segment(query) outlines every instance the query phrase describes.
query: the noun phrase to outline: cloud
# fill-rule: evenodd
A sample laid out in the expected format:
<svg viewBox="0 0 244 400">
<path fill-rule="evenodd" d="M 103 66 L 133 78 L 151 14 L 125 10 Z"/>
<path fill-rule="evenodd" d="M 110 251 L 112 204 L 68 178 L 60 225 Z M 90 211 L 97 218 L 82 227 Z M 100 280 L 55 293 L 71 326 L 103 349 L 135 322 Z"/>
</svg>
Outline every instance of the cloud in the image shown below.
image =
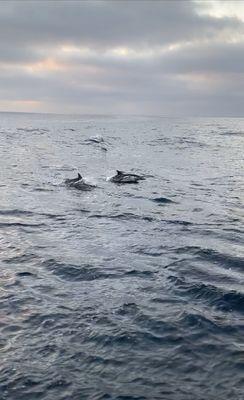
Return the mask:
<svg viewBox="0 0 244 400">
<path fill-rule="evenodd" d="M 229 16 L 225 14 L 218 18 L 207 13 L 203 2 L 193 1 L 129 1 L 82 1 L 47 1 L 9 1 L 2 4 L 0 10 L 0 104 L 12 104 L 16 108 L 21 102 L 31 109 L 55 112 L 134 113 L 211 115 L 215 113 L 233 115 L 240 109 L 238 105 L 244 98 L 240 88 L 240 81 L 243 77 L 242 67 L 244 59 L 244 22 L 235 15 Z M 227 91 L 232 102 L 230 105 L 223 95 Z"/>
<path fill-rule="evenodd" d="M 103 50 L 115 47 L 147 48 L 167 45 L 173 43 L 195 40 L 201 38 L 212 38 L 221 31 L 243 27 L 240 21 L 236 18 L 225 18 L 219 19 L 202 16 L 197 13 L 197 8 L 195 2 L 177 1 L 158 1 L 154 2 L 146 1 L 84 1 L 80 2 L 74 1 L 19 1 L 13 2 L 2 3 L 0 14 L 0 36 L 4 51 L 1 52 L 1 56 L 11 57 L 11 48 L 15 56 L 21 56 L 20 45 L 25 57 L 31 49 L 35 56 L 41 52 L 41 48 L 48 46 L 52 47 L 65 43 Z"/>
</svg>

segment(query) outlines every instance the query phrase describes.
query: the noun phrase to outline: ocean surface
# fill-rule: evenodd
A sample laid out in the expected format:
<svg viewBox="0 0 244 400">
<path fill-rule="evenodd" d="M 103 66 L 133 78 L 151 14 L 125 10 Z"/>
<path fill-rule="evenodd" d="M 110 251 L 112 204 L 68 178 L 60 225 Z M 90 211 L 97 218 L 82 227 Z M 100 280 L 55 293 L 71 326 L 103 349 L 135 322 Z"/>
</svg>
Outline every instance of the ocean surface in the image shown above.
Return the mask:
<svg viewBox="0 0 244 400">
<path fill-rule="evenodd" d="M 0 386 L 0 400 L 17 400 L 243 400 L 244 393 L 244 119 L 227 118 L 195 119 L 147 117 L 74 116 L 0 113 Z M 117 185 L 107 180 L 117 169 L 145 174 L 148 178 L 136 185 Z M 97 185 L 96 189 L 86 192 L 68 188 L 63 183 L 65 179 L 75 177 L 78 171 L 91 183 Z M 100 144 L 88 139 L 95 136 L 103 140 Z"/>
</svg>

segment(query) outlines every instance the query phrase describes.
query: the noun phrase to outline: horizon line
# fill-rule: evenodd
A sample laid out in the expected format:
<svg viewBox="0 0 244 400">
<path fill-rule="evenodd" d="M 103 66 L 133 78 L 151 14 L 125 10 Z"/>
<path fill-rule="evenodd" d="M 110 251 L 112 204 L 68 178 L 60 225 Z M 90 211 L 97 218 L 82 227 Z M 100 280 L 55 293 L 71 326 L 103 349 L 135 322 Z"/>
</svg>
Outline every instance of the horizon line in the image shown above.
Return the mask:
<svg viewBox="0 0 244 400">
<path fill-rule="evenodd" d="M 85 113 L 81 114 L 77 113 L 63 113 L 39 111 L 40 112 L 28 111 L 4 111 L 0 110 L 0 114 L 21 114 L 42 115 L 59 116 L 82 117 L 89 116 L 89 117 L 93 116 L 100 117 L 144 117 L 167 118 L 244 118 L 244 116 L 238 115 L 229 115 L 225 116 L 221 115 L 188 115 L 184 116 L 180 115 L 174 116 L 170 115 L 154 114 L 127 114 L 121 113 L 123 114 L 113 113 L 108 114 L 102 113 Z"/>
</svg>

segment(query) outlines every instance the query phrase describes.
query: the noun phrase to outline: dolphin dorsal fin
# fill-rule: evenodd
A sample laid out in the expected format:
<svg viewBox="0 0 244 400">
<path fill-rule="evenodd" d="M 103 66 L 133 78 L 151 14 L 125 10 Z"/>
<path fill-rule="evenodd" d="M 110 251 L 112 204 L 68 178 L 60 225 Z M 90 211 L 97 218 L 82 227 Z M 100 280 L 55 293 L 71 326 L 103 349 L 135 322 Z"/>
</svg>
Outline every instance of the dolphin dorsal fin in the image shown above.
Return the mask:
<svg viewBox="0 0 244 400">
<path fill-rule="evenodd" d="M 78 173 L 78 178 L 81 179 L 82 179 L 82 175 L 81 177 L 80 173 Z"/>
<path fill-rule="evenodd" d="M 117 171 L 117 175 L 122 175 L 122 171 L 118 170 L 115 171 Z"/>
</svg>

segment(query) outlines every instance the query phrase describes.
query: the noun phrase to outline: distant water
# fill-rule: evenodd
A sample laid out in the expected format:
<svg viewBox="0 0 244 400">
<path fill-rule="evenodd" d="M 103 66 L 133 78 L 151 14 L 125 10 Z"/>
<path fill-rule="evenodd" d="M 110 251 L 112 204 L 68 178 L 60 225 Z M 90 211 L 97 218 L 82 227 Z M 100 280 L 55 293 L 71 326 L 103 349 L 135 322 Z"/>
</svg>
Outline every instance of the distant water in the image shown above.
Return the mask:
<svg viewBox="0 0 244 400">
<path fill-rule="evenodd" d="M 1 113 L 0 118 L 0 202 L 0 400 L 91 400 L 243 400 L 244 390 L 244 174 L 243 168 L 244 140 L 244 119 L 187 119 L 119 117 L 74 117 Z M 119 186 L 105 180 L 117 169 L 147 174 L 148 178 L 137 185 Z M 76 176 L 77 170 L 98 188 L 84 193 L 62 186 L 63 179 Z M 99 143 L 87 140 L 95 136 L 105 139 Z"/>
</svg>

